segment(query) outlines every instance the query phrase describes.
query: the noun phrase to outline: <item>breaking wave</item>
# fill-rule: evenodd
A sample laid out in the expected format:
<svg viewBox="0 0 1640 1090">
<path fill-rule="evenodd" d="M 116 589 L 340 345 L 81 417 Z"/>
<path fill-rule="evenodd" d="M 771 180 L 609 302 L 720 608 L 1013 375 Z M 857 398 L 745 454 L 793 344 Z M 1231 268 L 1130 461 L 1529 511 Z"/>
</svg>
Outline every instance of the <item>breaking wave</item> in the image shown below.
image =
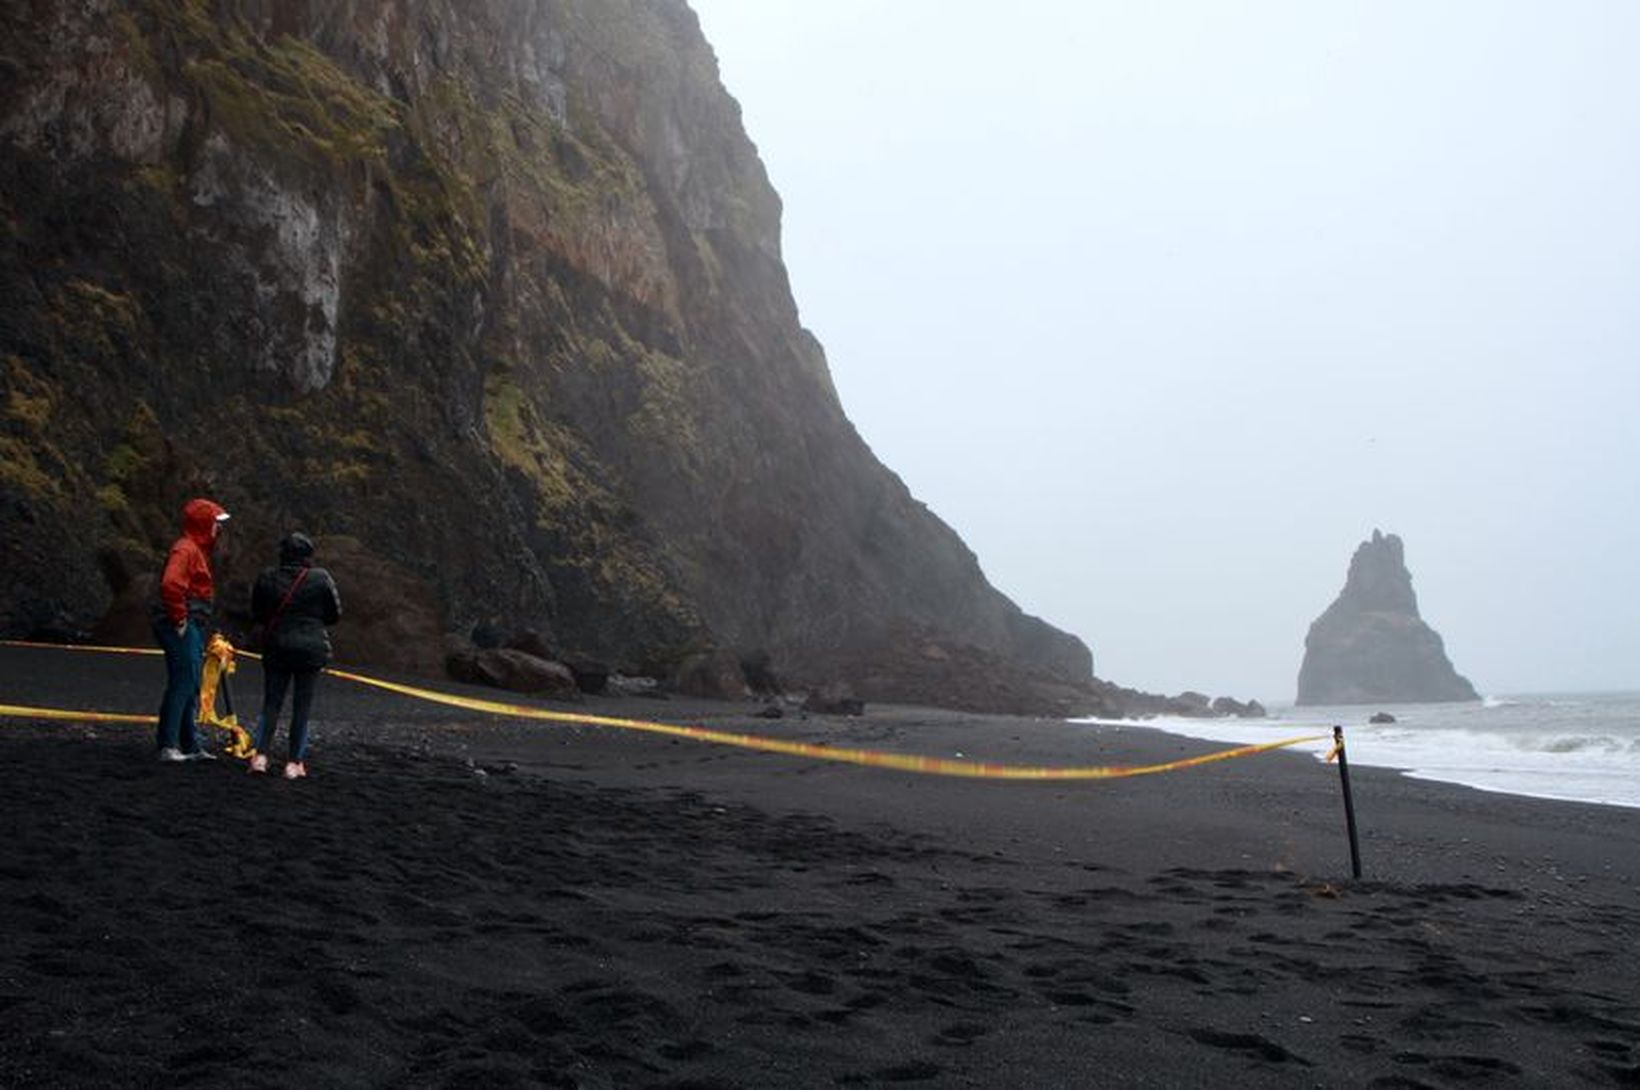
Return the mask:
<svg viewBox="0 0 1640 1090">
<path fill-rule="evenodd" d="M 1246 744 L 1272 741 L 1343 724 L 1352 764 L 1397 769 L 1410 776 L 1519 795 L 1640 808 L 1640 693 L 1497 696 L 1470 704 L 1394 705 L 1395 724 L 1367 724 L 1375 706 L 1276 708 L 1266 720 L 1154 719 L 1142 724 L 1178 734 L 1220 742 Z M 1323 758 L 1329 747 L 1325 742 L 1295 747 Z"/>
</svg>

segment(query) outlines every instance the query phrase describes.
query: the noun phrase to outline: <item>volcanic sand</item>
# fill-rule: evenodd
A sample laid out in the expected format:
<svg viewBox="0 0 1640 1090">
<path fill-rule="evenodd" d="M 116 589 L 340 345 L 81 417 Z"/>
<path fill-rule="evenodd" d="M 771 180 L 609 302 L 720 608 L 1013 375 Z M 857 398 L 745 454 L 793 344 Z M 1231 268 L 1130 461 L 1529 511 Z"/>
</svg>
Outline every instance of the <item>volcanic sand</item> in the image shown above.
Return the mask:
<svg viewBox="0 0 1640 1090">
<path fill-rule="evenodd" d="M 615 730 L 480 717 L 325 679 L 319 693 L 310 779 L 252 778 L 237 761 L 159 765 L 146 728 L 0 721 L 0 1085 L 475 1086 L 1527 1086 L 1640 1084 L 1640 811 L 1490 795 L 1354 767 L 1366 878 L 1352 881 L 1336 771 L 1305 754 L 1275 753 L 1158 776 L 1066 785 L 952 780 L 788 758 Z M 864 718 L 756 718 L 748 705 L 592 699 L 552 709 L 693 723 L 809 741 L 1032 764 L 1144 764 L 1224 748 L 1135 727 L 1109 728 L 911 708 L 869 707 Z M 158 701 L 158 660 L 0 648 L 0 701 L 141 712 Z M 259 708 L 259 673 L 248 664 L 235 679 L 242 710 Z"/>
</svg>

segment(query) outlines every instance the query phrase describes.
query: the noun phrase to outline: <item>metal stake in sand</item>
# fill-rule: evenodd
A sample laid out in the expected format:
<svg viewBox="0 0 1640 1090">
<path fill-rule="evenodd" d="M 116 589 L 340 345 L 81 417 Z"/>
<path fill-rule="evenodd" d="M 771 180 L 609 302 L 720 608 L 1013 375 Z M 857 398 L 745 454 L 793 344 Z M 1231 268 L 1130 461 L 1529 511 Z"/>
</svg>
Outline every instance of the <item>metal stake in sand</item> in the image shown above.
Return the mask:
<svg viewBox="0 0 1640 1090">
<path fill-rule="evenodd" d="M 1333 728 L 1334 748 L 1327 760 L 1336 759 L 1339 768 L 1351 858 L 1353 878 L 1360 879 L 1362 874 L 1356 822 L 1348 770 L 1347 758 L 1342 727 L 1335 724 Z"/>
</svg>

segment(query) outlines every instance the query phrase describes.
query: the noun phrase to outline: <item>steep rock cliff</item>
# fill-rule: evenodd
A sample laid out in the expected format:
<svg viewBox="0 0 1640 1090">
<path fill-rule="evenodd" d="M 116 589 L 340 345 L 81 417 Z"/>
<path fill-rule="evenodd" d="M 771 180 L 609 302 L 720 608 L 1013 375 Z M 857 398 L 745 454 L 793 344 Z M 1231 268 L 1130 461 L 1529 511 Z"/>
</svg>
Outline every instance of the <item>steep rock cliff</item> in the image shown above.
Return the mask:
<svg viewBox="0 0 1640 1090">
<path fill-rule="evenodd" d="M 1305 654 L 1299 675 L 1297 701 L 1299 705 L 1468 701 L 1479 699 L 1470 682 L 1455 671 L 1440 636 L 1421 619 L 1400 537 L 1374 530 L 1372 538 L 1359 546 L 1352 558 L 1343 592 L 1311 626 L 1305 642 Z"/>
<path fill-rule="evenodd" d="M 533 629 L 567 652 L 653 673 L 706 646 L 763 654 L 793 682 L 856 673 L 868 698 L 934 699 L 960 681 L 965 705 L 1062 706 L 1091 682 L 1092 658 L 1083 643 L 1027 615 L 988 585 L 972 553 L 872 455 L 842 413 L 820 345 L 800 324 L 780 256 L 780 207 L 692 13 L 681 0 L 286 0 L 84 0 L 6 4 L 0 16 L 0 619 L 6 634 L 89 627 L 118 589 L 155 564 L 186 495 L 206 491 L 236 513 L 223 584 L 240 589 L 280 531 L 293 526 L 350 540 L 365 572 L 390 571 L 436 604 L 445 629 Z M 985 674 L 1025 690 L 997 698 Z"/>
</svg>

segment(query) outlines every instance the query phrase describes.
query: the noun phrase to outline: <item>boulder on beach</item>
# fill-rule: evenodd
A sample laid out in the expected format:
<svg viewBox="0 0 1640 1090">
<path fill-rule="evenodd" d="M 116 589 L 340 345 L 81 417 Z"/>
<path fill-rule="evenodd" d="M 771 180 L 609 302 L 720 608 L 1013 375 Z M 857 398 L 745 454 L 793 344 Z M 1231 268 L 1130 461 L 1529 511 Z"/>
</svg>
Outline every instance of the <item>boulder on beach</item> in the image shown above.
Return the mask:
<svg viewBox="0 0 1640 1090">
<path fill-rule="evenodd" d="M 751 692 L 737 655 L 725 650 L 711 650 L 688 655 L 680 662 L 673 675 L 671 686 L 676 693 L 689 696 L 723 700 L 743 700 L 750 696 Z"/>
<path fill-rule="evenodd" d="M 865 707 L 863 701 L 855 696 L 851 686 L 840 682 L 831 682 L 820 686 L 808 694 L 802 706 L 803 711 L 818 714 L 852 716 L 856 717 L 864 714 Z"/>
<path fill-rule="evenodd" d="M 514 691 L 561 697 L 575 697 L 579 692 L 573 673 L 563 664 L 546 660 L 513 648 L 473 648 L 458 649 L 448 656 L 446 664 L 449 674 L 456 680 Z"/>
</svg>

